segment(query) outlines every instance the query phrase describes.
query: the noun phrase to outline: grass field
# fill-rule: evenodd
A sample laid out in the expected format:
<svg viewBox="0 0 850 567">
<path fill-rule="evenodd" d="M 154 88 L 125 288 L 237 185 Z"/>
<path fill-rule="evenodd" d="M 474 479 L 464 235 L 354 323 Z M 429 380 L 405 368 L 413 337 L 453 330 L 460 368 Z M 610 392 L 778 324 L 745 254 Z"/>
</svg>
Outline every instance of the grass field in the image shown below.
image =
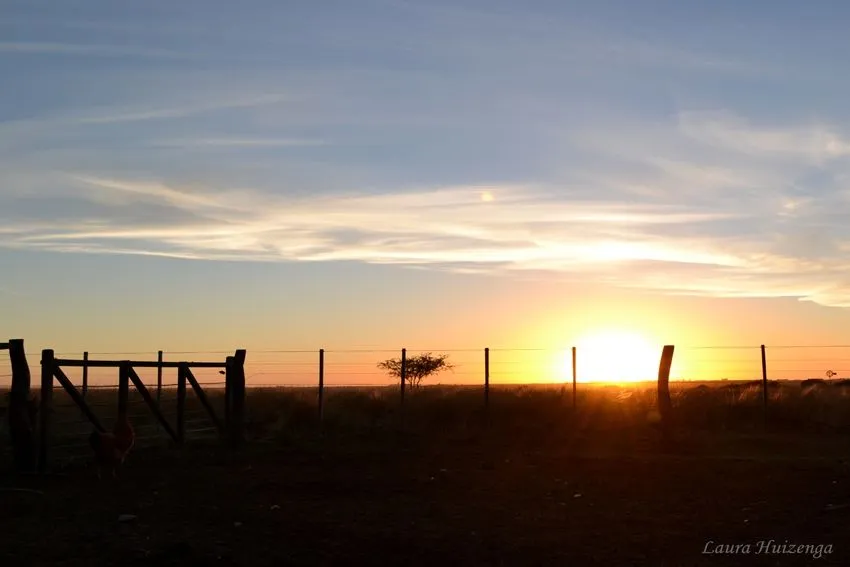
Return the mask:
<svg viewBox="0 0 850 567">
<path fill-rule="evenodd" d="M 174 449 L 153 431 L 128 460 L 118 479 L 98 482 L 87 460 L 70 459 L 76 442 L 84 456 L 85 429 L 57 431 L 67 453 L 54 452 L 54 473 L 43 479 L 3 477 L 0 486 L 38 489 L 41 493 L 0 491 L 0 559 L 3 565 L 301 565 L 328 564 L 643 565 L 850 565 L 850 400 L 845 389 L 823 388 L 803 392 L 798 382 L 771 386 L 767 424 L 763 418 L 761 392 L 743 384 L 674 387 L 673 398 L 679 425 L 676 445 L 663 448 L 647 416 L 654 405 L 654 392 L 644 387 L 582 387 L 574 412 L 570 392 L 556 387 L 493 388 L 487 414 L 480 388 L 434 387 L 409 395 L 401 412 L 396 389 L 329 389 L 321 432 L 314 390 L 250 390 L 248 396 L 250 443 L 240 451 L 229 450 L 208 439 L 192 438 L 183 450 Z M 759 541 L 813 546 L 800 554 L 778 554 L 759 548 Z M 91 398 L 108 424 L 114 392 L 99 391 Z M 78 419 L 74 410 L 57 398 L 56 421 Z M 739 544 L 737 555 L 704 554 L 719 545 Z M 132 521 L 118 522 L 121 514 L 134 515 Z M 170 397 L 163 405 L 171 418 Z"/>
</svg>

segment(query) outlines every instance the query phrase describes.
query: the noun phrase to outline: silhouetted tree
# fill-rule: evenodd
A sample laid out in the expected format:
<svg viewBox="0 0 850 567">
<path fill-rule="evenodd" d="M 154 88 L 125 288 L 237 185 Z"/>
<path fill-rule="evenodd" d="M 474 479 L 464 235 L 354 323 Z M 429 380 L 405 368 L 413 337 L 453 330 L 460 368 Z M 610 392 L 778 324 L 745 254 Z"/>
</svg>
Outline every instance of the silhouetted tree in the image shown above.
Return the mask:
<svg viewBox="0 0 850 567">
<path fill-rule="evenodd" d="M 419 388 L 423 379 L 440 372 L 444 370 L 450 370 L 455 367 L 447 361 L 448 355 L 434 355 L 429 352 L 407 358 L 405 362 L 405 381 L 413 388 Z M 402 367 L 401 358 L 391 358 L 381 362 L 377 366 L 381 369 L 387 372 L 396 379 L 400 379 Z"/>
<path fill-rule="evenodd" d="M 827 370 L 825 374 L 828 379 L 830 379 L 837 375 L 837 372 L 834 371 L 830 369 L 831 370 Z"/>
</svg>

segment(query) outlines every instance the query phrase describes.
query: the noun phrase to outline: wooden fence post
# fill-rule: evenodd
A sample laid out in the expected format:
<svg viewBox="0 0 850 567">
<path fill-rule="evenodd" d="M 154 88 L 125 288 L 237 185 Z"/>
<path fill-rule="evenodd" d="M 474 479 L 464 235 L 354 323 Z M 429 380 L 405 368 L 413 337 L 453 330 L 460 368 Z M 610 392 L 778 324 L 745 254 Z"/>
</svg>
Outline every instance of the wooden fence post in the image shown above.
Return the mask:
<svg viewBox="0 0 850 567">
<path fill-rule="evenodd" d="M 318 412 L 319 424 L 321 428 L 323 422 L 324 406 L 324 349 L 319 349 L 319 374 L 318 381 L 319 379 L 318 390 Z"/>
<path fill-rule="evenodd" d="M 577 406 L 577 350 L 575 346 L 571 347 L 572 361 L 572 401 L 573 409 L 575 410 Z"/>
<path fill-rule="evenodd" d="M 401 351 L 401 385 L 400 383 L 401 391 L 401 401 L 402 407 L 404 404 L 404 390 L 406 385 L 405 382 L 407 382 L 407 349 L 403 348 Z"/>
<path fill-rule="evenodd" d="M 87 395 L 88 387 L 88 362 L 89 354 L 87 350 L 83 354 L 82 380 L 82 387 L 81 394 L 84 399 Z"/>
<path fill-rule="evenodd" d="M 489 415 L 489 411 L 490 379 L 490 366 L 489 347 L 485 347 L 484 352 L 484 391 L 485 411 L 485 415 Z"/>
<path fill-rule="evenodd" d="M 674 350 L 674 345 L 664 345 L 659 366 L 657 389 L 657 397 L 658 409 L 660 416 L 660 424 L 662 436 L 665 442 L 672 440 L 672 405 L 669 390 L 669 378 Z"/>
<path fill-rule="evenodd" d="M 42 350 L 41 367 L 41 378 L 40 415 L 40 422 L 38 460 L 38 469 L 40 473 L 45 473 L 47 466 L 47 459 L 48 453 L 47 449 L 50 420 L 50 415 L 52 411 L 52 403 L 54 368 L 54 352 L 51 348 Z"/>
<path fill-rule="evenodd" d="M 399 419 L 399 426 L 401 430 L 405 430 L 405 393 L 407 374 L 407 363 L 406 348 L 402 348 L 400 366 L 400 396 Z"/>
<path fill-rule="evenodd" d="M 186 382 L 187 380 L 185 371 L 187 366 L 185 363 L 181 363 L 178 367 L 177 398 L 177 424 L 176 432 L 178 445 L 181 446 L 185 443 L 185 414 L 186 392 Z"/>
<path fill-rule="evenodd" d="M 763 418 L 765 422 L 767 422 L 768 400 L 768 378 L 766 360 L 766 348 L 763 343 L 760 348 L 761 352 L 762 381 L 763 389 Z"/>
<path fill-rule="evenodd" d="M 8 423 L 16 469 L 20 472 L 31 472 L 35 469 L 36 459 L 37 408 L 35 400 L 31 399 L 31 375 L 26 356 L 23 339 L 11 339 L 6 346 L 9 351 L 12 373 L 12 378 L 9 396 Z"/>
<path fill-rule="evenodd" d="M 8 347 L 12 373 L 12 380 L 10 393 L 20 396 L 25 400 L 29 397 L 31 386 L 31 375 L 26 356 L 23 339 L 11 339 L 8 343 Z"/>
<path fill-rule="evenodd" d="M 225 378 L 225 390 L 224 394 L 225 398 L 225 406 L 224 410 L 225 414 L 225 426 L 228 431 L 230 431 L 232 423 L 232 385 L 235 362 L 235 358 L 231 356 L 226 357 Z"/>
<path fill-rule="evenodd" d="M 162 367 L 163 357 L 163 350 L 158 350 L 157 360 L 158 364 L 157 369 L 157 381 L 156 398 L 157 404 L 161 404 L 162 385 L 163 365 Z"/>
<path fill-rule="evenodd" d="M 407 365 L 406 352 L 406 348 L 402 348 L 401 354 L 400 377 L 400 399 L 403 406 L 405 395 L 405 389 L 406 375 Z"/>
<path fill-rule="evenodd" d="M 245 409 L 246 387 L 244 367 L 246 352 L 244 349 L 240 349 L 235 352 L 233 364 L 232 381 L 231 390 L 233 402 L 231 418 L 232 418 L 231 431 L 231 440 L 235 446 L 241 446 L 245 439 Z"/>
</svg>

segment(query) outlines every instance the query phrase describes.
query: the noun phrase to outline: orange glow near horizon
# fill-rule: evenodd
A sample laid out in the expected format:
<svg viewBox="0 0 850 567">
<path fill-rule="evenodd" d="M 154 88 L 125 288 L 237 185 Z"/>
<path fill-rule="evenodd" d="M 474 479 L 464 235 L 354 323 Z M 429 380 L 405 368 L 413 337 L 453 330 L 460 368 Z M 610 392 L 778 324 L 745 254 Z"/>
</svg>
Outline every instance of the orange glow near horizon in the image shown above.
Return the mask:
<svg viewBox="0 0 850 567">
<path fill-rule="evenodd" d="M 603 382 L 622 383 L 652 380 L 657 376 L 661 347 L 645 335 L 639 332 L 615 329 L 602 329 L 582 336 L 576 341 L 577 353 L 577 382 Z M 571 380 L 572 374 L 572 357 L 570 349 L 567 349 L 565 363 L 566 377 Z"/>
</svg>

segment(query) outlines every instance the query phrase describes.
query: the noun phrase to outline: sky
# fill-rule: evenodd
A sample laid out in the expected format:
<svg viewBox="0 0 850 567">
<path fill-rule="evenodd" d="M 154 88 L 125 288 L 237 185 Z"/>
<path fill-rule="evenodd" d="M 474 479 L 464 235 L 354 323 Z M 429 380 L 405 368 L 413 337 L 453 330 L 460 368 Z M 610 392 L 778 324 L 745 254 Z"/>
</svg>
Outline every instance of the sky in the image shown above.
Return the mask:
<svg viewBox="0 0 850 567">
<path fill-rule="evenodd" d="M 267 363 L 266 381 L 282 381 L 283 350 L 539 348 L 558 353 L 595 335 L 597 345 L 625 331 L 654 346 L 748 346 L 746 378 L 760 370 L 758 345 L 850 345 L 850 146 L 847 3 L 836 1 L 617 1 L 385 0 L 302 2 L 197 0 L 148 2 L 1 0 L 0 5 L 0 309 L 0 336 L 25 338 L 30 351 L 130 353 L 249 350 L 249 360 Z M 850 367 L 850 350 L 805 349 L 783 357 L 780 371 L 820 376 L 827 367 Z M 720 351 L 674 364 L 674 375 L 705 378 L 730 370 L 709 361 L 738 351 Z M 503 361 L 525 365 L 524 351 L 512 351 Z M 373 360 L 337 357 L 372 369 Z"/>
</svg>

